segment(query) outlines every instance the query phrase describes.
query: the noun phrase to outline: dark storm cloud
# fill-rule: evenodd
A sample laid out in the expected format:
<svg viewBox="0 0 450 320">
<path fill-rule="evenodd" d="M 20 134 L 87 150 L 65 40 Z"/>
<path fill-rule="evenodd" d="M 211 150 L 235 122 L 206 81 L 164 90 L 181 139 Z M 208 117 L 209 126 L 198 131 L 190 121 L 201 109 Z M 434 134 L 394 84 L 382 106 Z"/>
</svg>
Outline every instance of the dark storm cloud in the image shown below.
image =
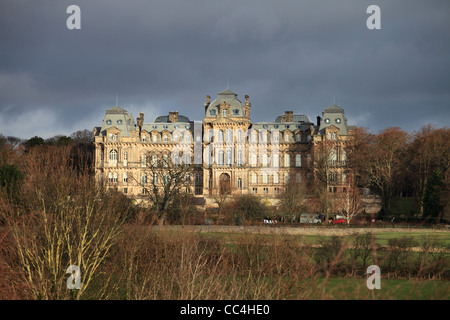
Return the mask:
<svg viewBox="0 0 450 320">
<path fill-rule="evenodd" d="M 134 116 L 143 111 L 148 122 L 158 115 L 175 109 L 195 120 L 201 120 L 204 100 L 207 93 L 213 97 L 228 86 L 242 98 L 246 94 L 250 95 L 253 121 L 271 121 L 286 110 L 307 114 L 314 120 L 333 100 L 345 109 L 350 123 L 377 131 L 390 126 L 399 126 L 406 130 L 416 130 L 428 122 L 439 126 L 449 125 L 450 109 L 449 40 L 448 1 L 403 0 L 393 1 L 336 1 L 328 0 L 306 1 L 208 1 L 204 0 L 126 1 L 7 1 L 0 2 L 0 133 L 27 138 L 38 135 L 46 137 L 100 125 L 106 108 L 113 106 L 118 92 L 120 105 L 132 112 Z M 81 7 L 81 30 L 67 30 L 66 25 L 66 9 L 71 3 Z M 367 30 L 366 25 L 366 8 L 372 4 L 381 6 L 381 30 Z"/>
</svg>

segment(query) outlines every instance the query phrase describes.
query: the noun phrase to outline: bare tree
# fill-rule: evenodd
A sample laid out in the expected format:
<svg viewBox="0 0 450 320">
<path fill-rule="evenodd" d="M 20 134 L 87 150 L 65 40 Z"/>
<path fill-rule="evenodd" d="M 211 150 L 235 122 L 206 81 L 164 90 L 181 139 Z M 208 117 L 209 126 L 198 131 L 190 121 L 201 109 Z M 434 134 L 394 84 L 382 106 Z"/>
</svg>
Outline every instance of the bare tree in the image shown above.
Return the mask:
<svg viewBox="0 0 450 320">
<path fill-rule="evenodd" d="M 100 277 L 99 269 L 104 262 L 115 240 L 122 230 L 122 226 L 127 216 L 128 204 L 126 199 L 117 194 L 107 192 L 102 186 L 95 183 L 94 178 L 86 172 L 75 171 L 71 164 L 70 147 L 45 146 L 32 149 L 23 160 L 24 164 L 25 180 L 22 195 L 24 206 L 7 206 L 0 198 L 0 214 L 10 235 L 13 246 L 12 254 L 16 256 L 9 268 L 19 271 L 19 276 L 15 280 L 15 284 L 25 288 L 28 296 L 35 299 L 51 299 L 82 298 L 93 279 Z M 80 268 L 80 288 L 69 291 L 66 280 L 70 277 L 66 271 L 72 264 Z M 101 284 L 96 292 L 100 298 L 103 288 Z"/>
<path fill-rule="evenodd" d="M 279 200 L 279 207 L 285 218 L 293 220 L 298 216 L 305 207 L 305 201 L 307 197 L 306 187 L 301 183 L 297 181 L 294 177 L 290 176 L 289 180 L 288 180 L 282 193 L 281 192 L 278 198 Z"/>
<path fill-rule="evenodd" d="M 347 183 L 344 192 L 338 194 L 337 199 L 337 204 L 342 210 L 341 214 L 345 217 L 347 224 L 350 224 L 352 219 L 361 211 L 362 207 L 362 199 L 360 194 L 358 188 L 350 183 Z"/>
<path fill-rule="evenodd" d="M 141 180 L 135 178 L 144 190 L 145 197 L 155 211 L 160 224 L 164 224 L 167 216 L 168 207 L 172 205 L 174 200 L 187 189 L 190 190 L 194 178 L 195 166 L 186 161 L 181 161 L 177 156 L 173 156 L 173 152 L 160 152 L 152 151 L 145 154 L 145 168 L 142 172 Z"/>
</svg>

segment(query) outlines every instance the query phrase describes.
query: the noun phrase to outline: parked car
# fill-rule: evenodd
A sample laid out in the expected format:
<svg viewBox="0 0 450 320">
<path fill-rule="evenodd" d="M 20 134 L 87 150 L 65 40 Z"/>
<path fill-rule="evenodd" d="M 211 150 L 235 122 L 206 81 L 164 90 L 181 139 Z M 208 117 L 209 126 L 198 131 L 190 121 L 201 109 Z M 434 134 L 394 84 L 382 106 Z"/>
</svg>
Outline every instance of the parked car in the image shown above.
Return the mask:
<svg viewBox="0 0 450 320">
<path fill-rule="evenodd" d="M 305 213 L 300 215 L 300 223 L 308 223 L 315 224 L 320 223 L 323 221 L 319 218 L 321 217 L 317 214 L 311 214 Z"/>
<path fill-rule="evenodd" d="M 338 218 L 340 219 L 335 219 L 330 222 L 333 224 L 345 224 L 346 222 L 347 221 L 343 218 Z"/>
</svg>

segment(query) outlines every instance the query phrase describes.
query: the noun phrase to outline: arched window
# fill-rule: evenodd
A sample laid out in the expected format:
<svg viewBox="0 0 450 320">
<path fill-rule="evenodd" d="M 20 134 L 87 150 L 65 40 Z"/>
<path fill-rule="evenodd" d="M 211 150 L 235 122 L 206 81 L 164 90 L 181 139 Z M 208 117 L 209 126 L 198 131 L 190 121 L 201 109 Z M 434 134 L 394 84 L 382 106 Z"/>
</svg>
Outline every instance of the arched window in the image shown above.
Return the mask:
<svg viewBox="0 0 450 320">
<path fill-rule="evenodd" d="M 289 154 L 285 154 L 284 157 L 284 166 L 286 167 L 290 167 L 290 156 Z"/>
<path fill-rule="evenodd" d="M 279 154 L 277 153 L 273 153 L 272 156 L 272 161 L 273 167 L 279 167 Z"/>
<path fill-rule="evenodd" d="M 237 165 L 240 166 L 243 164 L 242 157 L 242 150 L 238 150 L 237 153 Z"/>
<path fill-rule="evenodd" d="M 242 132 L 239 128 L 239 130 L 237 130 L 237 142 L 242 142 Z"/>
<path fill-rule="evenodd" d="M 239 178 L 237 180 L 237 188 L 241 190 L 242 190 L 242 180 L 243 179 Z"/>
<path fill-rule="evenodd" d="M 109 165 L 114 166 L 118 165 L 117 164 L 118 157 L 118 153 L 117 150 L 114 149 L 109 152 Z"/>
<path fill-rule="evenodd" d="M 221 131 L 220 129 L 218 132 L 218 142 L 223 142 L 224 138 L 222 129 Z"/>
<path fill-rule="evenodd" d="M 226 152 L 226 156 L 225 163 L 227 166 L 231 166 L 232 164 L 232 154 L 231 150 L 227 150 Z"/>
<path fill-rule="evenodd" d="M 290 140 L 290 134 L 286 132 L 284 135 L 284 138 L 285 142 L 289 142 Z"/>
<path fill-rule="evenodd" d="M 225 141 L 228 142 L 232 142 L 232 130 L 228 129 L 227 129 L 225 133 Z"/>
<path fill-rule="evenodd" d="M 221 149 L 218 153 L 218 164 L 219 166 L 223 166 L 224 164 L 224 153 Z"/>
<path fill-rule="evenodd" d="M 279 183 L 279 174 L 278 173 L 274 173 L 273 178 L 273 183 L 277 183 L 275 184 Z"/>
<path fill-rule="evenodd" d="M 146 167 L 147 165 L 147 156 L 145 155 L 141 155 L 141 167 Z"/>
<path fill-rule="evenodd" d="M 301 154 L 296 154 L 295 159 L 296 167 L 301 167 Z"/>
</svg>

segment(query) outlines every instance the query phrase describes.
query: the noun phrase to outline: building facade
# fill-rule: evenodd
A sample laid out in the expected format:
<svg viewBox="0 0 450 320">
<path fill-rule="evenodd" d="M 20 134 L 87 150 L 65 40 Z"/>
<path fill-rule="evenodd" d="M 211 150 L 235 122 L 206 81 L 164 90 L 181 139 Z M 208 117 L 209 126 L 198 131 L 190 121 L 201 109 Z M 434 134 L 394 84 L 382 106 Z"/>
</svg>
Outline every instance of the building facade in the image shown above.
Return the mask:
<svg viewBox="0 0 450 320">
<path fill-rule="evenodd" d="M 95 167 L 96 177 L 115 189 L 138 199 L 145 198 L 146 187 L 150 182 L 157 185 L 156 177 L 150 177 L 148 167 L 166 158 L 174 164 L 189 164 L 192 168 L 190 180 L 191 184 L 186 186 L 184 192 L 207 198 L 212 197 L 219 193 L 244 194 L 253 194 L 275 199 L 279 193 L 283 192 L 290 180 L 307 185 L 321 176 L 326 181 L 328 192 L 339 192 L 347 187 L 349 174 L 346 161 L 346 149 L 356 127 L 349 126 L 343 109 L 335 105 L 325 108 L 315 123 L 306 115 L 286 111 L 272 122 L 251 122 L 252 106 L 246 94 L 244 102 L 240 101 L 235 93 L 228 89 L 219 93 L 213 101 L 208 95 L 204 104 L 204 117 L 202 121 L 193 121 L 173 110 L 167 115 L 159 116 L 151 122 L 145 122 L 143 112 L 134 120 L 133 116 L 124 109 L 116 106 L 107 110 L 101 127 L 94 127 L 95 143 Z"/>
</svg>

